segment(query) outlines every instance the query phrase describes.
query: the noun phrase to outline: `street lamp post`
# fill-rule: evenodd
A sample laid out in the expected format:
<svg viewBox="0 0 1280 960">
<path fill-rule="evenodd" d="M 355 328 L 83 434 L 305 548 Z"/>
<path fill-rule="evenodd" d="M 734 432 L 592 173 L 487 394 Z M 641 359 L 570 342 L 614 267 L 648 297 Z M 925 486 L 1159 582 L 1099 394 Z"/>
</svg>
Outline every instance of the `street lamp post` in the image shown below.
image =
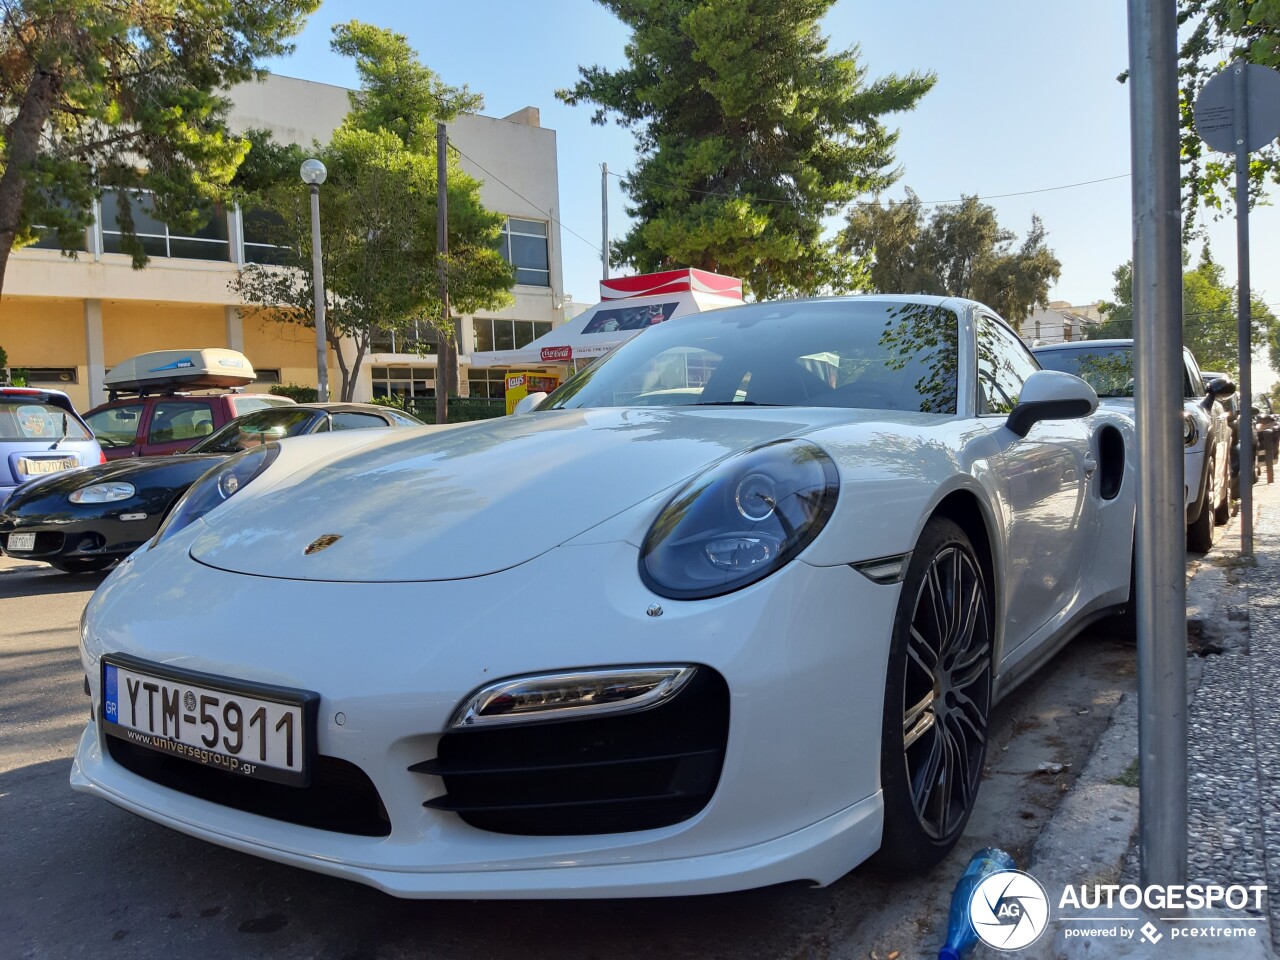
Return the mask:
<svg viewBox="0 0 1280 960">
<path fill-rule="evenodd" d="M 328 381 L 324 286 L 321 245 L 319 195 L 319 188 L 328 175 L 323 163 L 314 157 L 303 162 L 300 168 L 301 180 L 309 186 L 311 199 L 313 277 L 314 283 L 314 318 L 316 333 L 317 397 L 319 402 L 328 402 L 329 396 Z"/>
</svg>

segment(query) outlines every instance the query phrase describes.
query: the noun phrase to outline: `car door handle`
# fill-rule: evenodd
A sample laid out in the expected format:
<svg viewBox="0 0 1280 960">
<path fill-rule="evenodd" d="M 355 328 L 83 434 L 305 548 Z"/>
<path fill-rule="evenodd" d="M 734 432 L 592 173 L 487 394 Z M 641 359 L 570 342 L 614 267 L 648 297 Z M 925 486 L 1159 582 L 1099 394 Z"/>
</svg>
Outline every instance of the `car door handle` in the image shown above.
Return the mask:
<svg viewBox="0 0 1280 960">
<path fill-rule="evenodd" d="M 1092 455 L 1087 455 L 1083 462 L 1084 472 L 1086 479 L 1090 479 L 1096 472 L 1098 464 L 1096 459 Z"/>
</svg>

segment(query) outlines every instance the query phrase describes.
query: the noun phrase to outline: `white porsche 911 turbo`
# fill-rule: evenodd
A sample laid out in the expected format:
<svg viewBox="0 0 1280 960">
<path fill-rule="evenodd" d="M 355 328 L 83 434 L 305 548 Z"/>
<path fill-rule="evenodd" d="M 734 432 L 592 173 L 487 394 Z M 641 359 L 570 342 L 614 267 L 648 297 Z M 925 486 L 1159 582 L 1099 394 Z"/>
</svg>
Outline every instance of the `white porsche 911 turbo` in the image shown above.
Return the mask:
<svg viewBox="0 0 1280 960">
<path fill-rule="evenodd" d="M 1127 604 L 1133 531 L 1132 422 L 1119 412 L 1097 412 L 1095 391 L 1073 375 L 1042 370 L 1014 333 L 982 304 L 955 299 L 880 296 L 750 304 L 657 324 L 569 381 L 529 415 L 379 436 L 331 435 L 263 445 L 224 462 L 195 483 L 151 543 L 124 562 L 95 593 L 82 620 L 82 657 L 93 710 L 73 763 L 72 786 L 175 829 L 235 849 L 414 897 L 597 897 L 712 893 L 800 879 L 826 885 L 871 856 L 897 870 L 926 869 L 954 846 L 976 801 L 992 705 L 1088 622 Z"/>
</svg>

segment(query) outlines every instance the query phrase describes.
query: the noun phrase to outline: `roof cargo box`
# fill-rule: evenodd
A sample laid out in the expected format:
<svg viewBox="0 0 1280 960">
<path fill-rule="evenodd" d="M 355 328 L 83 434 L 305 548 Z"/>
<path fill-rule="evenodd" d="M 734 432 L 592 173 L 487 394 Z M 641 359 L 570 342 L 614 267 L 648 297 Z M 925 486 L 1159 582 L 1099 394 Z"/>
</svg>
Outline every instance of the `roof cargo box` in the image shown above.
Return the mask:
<svg viewBox="0 0 1280 960">
<path fill-rule="evenodd" d="M 199 389 L 221 389 L 246 386 L 257 378 L 249 360 L 240 352 L 223 348 L 156 351 L 136 356 L 114 366 L 104 379 L 104 385 L 112 393 L 155 393 Z"/>
</svg>

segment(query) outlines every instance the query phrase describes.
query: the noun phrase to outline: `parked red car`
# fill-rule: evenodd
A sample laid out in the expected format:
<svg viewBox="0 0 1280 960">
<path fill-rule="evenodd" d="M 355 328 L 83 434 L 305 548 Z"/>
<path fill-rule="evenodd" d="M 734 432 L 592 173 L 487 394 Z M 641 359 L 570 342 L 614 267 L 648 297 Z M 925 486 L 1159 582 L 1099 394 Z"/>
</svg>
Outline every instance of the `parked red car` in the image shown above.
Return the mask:
<svg viewBox="0 0 1280 960">
<path fill-rule="evenodd" d="M 238 416 L 271 406 L 292 405 L 294 401 L 281 396 L 240 393 L 201 394 L 173 394 L 123 397 L 93 408 L 84 418 L 98 440 L 108 460 L 142 456 L 162 456 L 183 452 L 201 438 L 210 434 Z"/>
</svg>

